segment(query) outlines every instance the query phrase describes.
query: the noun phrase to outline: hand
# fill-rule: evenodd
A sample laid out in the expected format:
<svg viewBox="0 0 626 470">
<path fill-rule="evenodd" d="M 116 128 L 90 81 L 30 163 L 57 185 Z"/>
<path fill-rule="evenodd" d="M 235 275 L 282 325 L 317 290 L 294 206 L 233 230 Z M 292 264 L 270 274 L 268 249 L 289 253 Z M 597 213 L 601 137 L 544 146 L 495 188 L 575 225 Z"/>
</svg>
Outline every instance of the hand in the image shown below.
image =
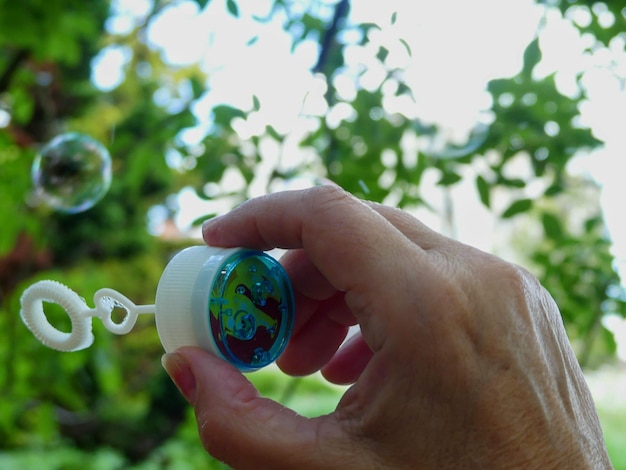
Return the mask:
<svg viewBox="0 0 626 470">
<path fill-rule="evenodd" d="M 361 202 L 336 187 L 328 186 L 297 192 L 281 193 L 249 201 L 228 214 L 204 225 L 204 238 L 209 245 L 268 249 L 279 246 L 290 250 L 282 261 L 295 287 L 297 312 L 293 338 L 277 364 L 288 374 L 301 375 L 320 370 L 329 381 L 351 385 L 333 413 L 310 420 L 276 403 L 260 396 L 249 381 L 232 366 L 198 349 L 185 348 L 164 357 L 164 365 L 195 409 L 200 436 L 208 452 L 236 468 L 438 468 L 610 468 L 594 404 L 564 330 L 557 305 L 532 275 L 519 267 L 435 233 L 401 210 Z M 358 323 L 362 332 L 338 350 L 350 325 Z"/>
</svg>

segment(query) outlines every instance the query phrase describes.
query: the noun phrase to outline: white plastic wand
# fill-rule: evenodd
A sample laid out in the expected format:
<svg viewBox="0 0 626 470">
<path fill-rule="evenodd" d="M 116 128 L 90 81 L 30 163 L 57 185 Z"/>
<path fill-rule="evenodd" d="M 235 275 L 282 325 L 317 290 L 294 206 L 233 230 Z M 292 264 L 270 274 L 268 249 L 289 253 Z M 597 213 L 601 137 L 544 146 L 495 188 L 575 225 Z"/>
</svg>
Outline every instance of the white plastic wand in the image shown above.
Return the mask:
<svg viewBox="0 0 626 470">
<path fill-rule="evenodd" d="M 88 348 L 93 342 L 92 325 L 91 321 L 92 317 L 99 317 L 108 331 L 119 335 L 126 334 L 132 330 L 139 314 L 155 314 L 155 305 L 136 305 L 125 296 L 113 289 L 105 288 L 98 290 L 94 295 L 95 308 L 90 308 L 78 294 L 61 283 L 50 280 L 44 280 L 36 283 L 25 290 L 21 298 L 22 306 L 21 315 L 24 322 L 34 335 L 46 346 L 61 351 L 74 351 Z M 71 321 L 71 332 L 62 332 L 49 323 L 44 310 L 44 302 L 58 304 L 66 311 Z M 115 308 L 123 308 L 126 312 L 125 317 L 118 324 L 112 320 L 112 313 Z"/>
</svg>

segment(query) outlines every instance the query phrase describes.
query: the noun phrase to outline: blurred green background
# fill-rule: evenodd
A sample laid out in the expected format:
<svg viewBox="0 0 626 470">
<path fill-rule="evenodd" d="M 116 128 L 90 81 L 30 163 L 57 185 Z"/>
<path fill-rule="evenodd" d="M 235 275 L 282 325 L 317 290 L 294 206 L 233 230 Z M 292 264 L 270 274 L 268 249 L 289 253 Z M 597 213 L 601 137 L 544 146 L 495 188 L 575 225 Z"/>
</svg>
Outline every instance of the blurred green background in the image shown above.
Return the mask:
<svg viewBox="0 0 626 470">
<path fill-rule="evenodd" d="M 593 167 L 605 161 L 610 138 L 584 118 L 595 105 L 591 77 L 600 70 L 607 73 L 606 89 L 625 80 L 626 10 L 616 2 L 565 0 L 510 2 L 504 10 L 495 2 L 436 2 L 393 3 L 372 7 L 363 1 L 126 0 L 22 0 L 0 0 L 0 332 L 0 468 L 184 469 L 222 468 L 202 451 L 191 412 L 160 366 L 161 347 L 151 318 L 141 318 L 132 334 L 115 338 L 96 321 L 94 346 L 81 352 L 61 353 L 45 348 L 32 337 L 19 318 L 19 295 L 39 278 L 62 281 L 88 300 L 99 287 L 117 288 L 136 303 L 152 303 L 160 272 L 177 249 L 200 243 L 198 223 L 259 194 L 312 185 L 328 178 L 360 197 L 392 204 L 417 214 L 436 229 L 473 244 L 475 231 L 487 236 L 484 248 L 529 267 L 558 301 L 572 343 L 593 387 L 614 466 L 626 470 L 626 383 L 611 322 L 626 317 L 626 297 L 618 272 L 619 263 L 598 180 L 575 169 L 580 160 Z M 88 211 L 68 215 L 32 201 L 31 165 L 39 149 L 53 137 L 74 130 L 101 141 L 112 155 L 113 181 L 105 198 Z M 342 392 L 318 377 L 288 378 L 273 367 L 249 375 L 261 392 L 309 416 L 331 412 Z M 591 66 L 565 74 L 549 67 L 557 50 L 566 56 L 572 43 L 580 45 L 580 62 Z M 66 317 L 51 309 L 50 321 L 62 331 L 70 328 Z M 523 20 L 506 10 L 530 11 L 525 31 L 515 29 Z M 522 47 L 498 50 L 514 33 Z M 489 26 L 481 45 L 462 48 Z M 473 90 L 478 98 L 469 106 L 461 99 Z M 480 74 L 489 62 L 503 69 Z M 478 53 L 487 53 L 487 62 L 479 62 Z M 556 24 L 564 31 L 555 41 Z"/>
</svg>

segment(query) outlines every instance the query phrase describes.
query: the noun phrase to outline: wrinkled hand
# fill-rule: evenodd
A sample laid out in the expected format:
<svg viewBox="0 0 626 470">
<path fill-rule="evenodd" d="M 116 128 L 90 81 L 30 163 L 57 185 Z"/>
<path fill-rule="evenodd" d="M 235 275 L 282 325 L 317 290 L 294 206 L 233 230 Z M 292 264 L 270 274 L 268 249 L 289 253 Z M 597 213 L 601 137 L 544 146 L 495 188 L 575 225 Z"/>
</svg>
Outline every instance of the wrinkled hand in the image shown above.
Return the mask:
<svg viewBox="0 0 626 470">
<path fill-rule="evenodd" d="M 321 369 L 328 381 L 351 385 L 332 414 L 312 419 L 304 418 L 275 402 L 259 396 L 254 387 L 234 367 L 198 349 L 186 348 L 164 357 L 164 365 L 195 409 L 201 438 L 209 453 L 236 468 L 518 468 L 610 468 L 593 402 L 562 325 L 557 305 L 531 274 L 521 268 L 437 234 L 401 210 L 361 202 L 336 187 L 326 186 L 303 191 L 280 193 L 250 201 L 204 226 L 204 237 L 208 245 L 290 249 L 282 260 L 295 288 L 297 311 L 294 335 L 278 364 L 287 374 L 302 375 Z M 351 324 L 359 323 L 361 332 L 338 350 Z"/>
</svg>

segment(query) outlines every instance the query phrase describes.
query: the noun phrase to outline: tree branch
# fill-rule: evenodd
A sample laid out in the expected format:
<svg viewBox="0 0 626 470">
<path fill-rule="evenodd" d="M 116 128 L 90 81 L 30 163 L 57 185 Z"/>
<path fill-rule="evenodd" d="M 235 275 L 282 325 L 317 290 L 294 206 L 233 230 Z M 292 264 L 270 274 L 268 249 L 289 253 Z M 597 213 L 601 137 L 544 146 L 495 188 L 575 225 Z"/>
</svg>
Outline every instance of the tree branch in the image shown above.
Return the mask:
<svg viewBox="0 0 626 470">
<path fill-rule="evenodd" d="M 340 0 L 336 6 L 332 21 L 329 27 L 322 38 L 321 47 L 317 62 L 313 69 L 313 73 L 324 73 L 324 69 L 332 48 L 335 43 L 335 39 L 339 30 L 340 23 L 348 14 L 350 6 L 349 0 Z"/>
<path fill-rule="evenodd" d="M 18 69 L 22 62 L 28 57 L 29 53 L 28 49 L 20 49 L 15 52 L 12 58 L 11 58 L 7 67 L 0 77 L 0 93 L 7 91 L 10 85 L 12 79 L 15 73 Z"/>
</svg>

